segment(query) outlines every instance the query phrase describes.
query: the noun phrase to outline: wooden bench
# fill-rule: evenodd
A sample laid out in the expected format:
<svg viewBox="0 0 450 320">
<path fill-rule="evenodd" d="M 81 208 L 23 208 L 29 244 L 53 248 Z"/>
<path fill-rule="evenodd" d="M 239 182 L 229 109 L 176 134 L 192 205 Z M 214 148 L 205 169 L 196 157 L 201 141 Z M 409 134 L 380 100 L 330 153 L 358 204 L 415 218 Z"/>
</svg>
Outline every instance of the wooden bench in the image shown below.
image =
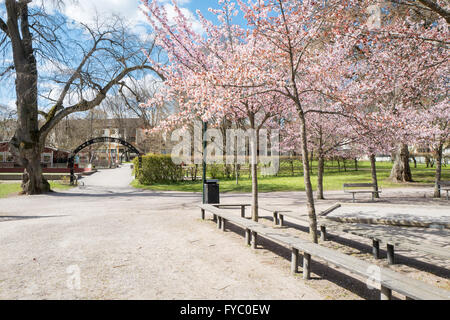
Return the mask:
<svg viewBox="0 0 450 320">
<path fill-rule="evenodd" d="M 371 183 L 351 183 L 349 184 L 345 184 L 343 185 L 344 193 L 351 193 L 353 197 L 353 202 L 354 204 L 356 200 L 355 198 L 355 194 L 360 193 L 371 193 L 372 195 L 372 201 L 374 201 L 376 193 L 377 194 L 383 193 L 380 186 L 378 192 L 376 189 L 376 185 L 375 185 Z"/>
<path fill-rule="evenodd" d="M 380 259 L 380 242 L 385 243 L 387 250 L 387 255 L 388 263 L 391 265 L 395 264 L 395 247 L 398 247 L 428 254 L 437 257 L 442 257 L 448 259 L 450 258 L 450 250 L 441 247 L 428 245 L 427 244 L 415 242 L 411 240 L 403 239 L 393 236 L 388 229 L 393 227 L 376 226 L 376 229 L 370 225 L 358 224 L 345 224 L 328 221 L 321 221 L 317 224 L 321 226 L 322 240 L 326 241 L 327 228 L 351 234 L 372 240 L 372 251 L 375 259 Z M 382 231 L 384 227 L 386 230 Z"/>
<path fill-rule="evenodd" d="M 292 213 L 292 211 L 288 210 L 281 210 L 273 209 L 266 207 L 259 206 L 259 210 L 260 209 L 264 211 L 269 212 L 271 213 L 273 218 L 273 222 L 275 226 L 279 224 L 283 224 L 284 220 L 284 215 L 287 214 Z"/>
<path fill-rule="evenodd" d="M 290 217 L 294 219 L 298 219 L 304 221 L 305 219 L 303 218 L 307 217 L 305 218 L 309 217 L 306 215 L 302 215 L 296 214 L 291 211 L 278 211 L 279 220 L 277 222 L 274 218 L 274 225 L 279 225 L 277 226 L 283 227 L 284 225 L 284 218 L 285 216 Z M 323 216 L 324 216 L 341 207 L 341 204 L 336 204 L 331 207 L 325 210 L 318 213 L 317 215 L 318 217 Z"/>
<path fill-rule="evenodd" d="M 249 204 L 235 204 L 229 203 L 231 204 L 214 204 L 212 205 L 220 209 L 221 208 L 236 208 L 236 207 L 241 209 L 241 217 L 244 218 L 246 217 L 246 207 L 250 207 L 253 205 Z"/>
<path fill-rule="evenodd" d="M 450 185 L 450 181 L 438 181 L 437 184 L 441 191 L 446 191 L 447 195 L 447 200 L 449 200 Z"/>
<path fill-rule="evenodd" d="M 276 229 L 262 225 L 253 221 L 240 217 L 211 205 L 200 204 L 202 218 L 204 221 L 206 212 L 212 213 L 217 219 L 217 225 L 221 230 L 225 231 L 227 221 L 245 228 L 245 239 L 246 243 L 256 250 L 258 237 L 260 236 L 285 246 L 288 246 L 291 250 L 291 273 L 298 273 L 299 252 L 303 252 L 303 278 L 307 280 L 310 279 L 311 267 L 311 258 L 314 257 L 320 259 L 377 283 L 380 287 L 380 299 L 389 301 L 392 297 L 392 290 L 403 295 L 408 299 L 439 300 L 446 300 L 450 299 L 450 292 L 427 284 L 417 280 L 409 278 L 403 274 L 397 273 L 386 268 L 381 268 L 362 260 L 356 258 L 291 235 L 283 233 Z"/>
<path fill-rule="evenodd" d="M 336 205 L 319 213 L 317 221 L 322 241 L 327 241 L 327 229 L 331 229 L 351 234 L 370 239 L 372 240 L 373 254 L 374 258 L 380 259 L 380 242 L 385 243 L 387 251 L 387 258 L 390 265 L 395 264 L 395 247 L 399 247 L 425 253 L 437 257 L 450 258 L 450 251 L 444 248 L 437 247 L 415 242 L 410 240 L 400 239 L 390 234 L 389 230 L 384 231 L 380 231 L 383 227 L 390 228 L 387 226 L 379 226 L 373 227 L 369 225 L 359 224 L 350 224 L 334 222 L 329 220 L 320 219 L 341 206 L 340 204 L 336 204 Z M 285 213 L 286 216 L 304 222 L 308 222 L 308 216 L 289 213 Z M 283 226 L 284 219 L 280 219 L 279 226 Z M 373 228 L 379 228 L 377 230 Z"/>
<path fill-rule="evenodd" d="M 287 214 L 293 211 L 287 210 L 281 210 L 273 209 L 266 207 L 259 206 L 258 209 L 261 210 L 269 212 L 272 214 L 274 225 L 278 225 L 280 220 L 283 221 L 283 214 Z M 241 210 L 241 217 L 244 218 L 246 217 L 245 213 L 246 211 L 246 207 L 250 207 L 253 205 L 249 204 L 214 204 L 212 205 L 220 209 L 221 208 L 240 208 Z"/>
</svg>

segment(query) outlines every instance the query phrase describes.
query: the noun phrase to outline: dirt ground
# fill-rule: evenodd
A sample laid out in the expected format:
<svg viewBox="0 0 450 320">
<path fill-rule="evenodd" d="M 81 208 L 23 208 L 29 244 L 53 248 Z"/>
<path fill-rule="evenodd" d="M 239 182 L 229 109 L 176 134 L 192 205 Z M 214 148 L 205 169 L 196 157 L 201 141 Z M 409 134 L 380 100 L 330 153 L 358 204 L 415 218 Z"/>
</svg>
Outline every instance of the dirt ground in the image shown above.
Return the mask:
<svg viewBox="0 0 450 320">
<path fill-rule="evenodd" d="M 217 231 L 214 222 L 200 220 L 200 211 L 194 206 L 202 199 L 200 194 L 132 190 L 128 185 L 131 180 L 129 166 L 115 170 L 105 170 L 85 179 L 85 187 L 49 195 L 29 197 L 13 197 L 0 200 L 0 299 L 378 299 L 378 290 L 368 290 L 363 279 L 356 279 L 318 262 L 313 263 L 313 280 L 305 282 L 298 276 L 290 276 L 290 251 L 266 240 L 254 251 L 244 245 L 241 229 L 233 228 L 224 233 Z M 438 261 L 431 257 L 416 257 L 412 252 L 400 252 L 399 264 L 391 268 L 448 289 L 448 261 Z M 334 235 L 326 245 L 365 259 L 371 259 L 367 241 L 346 236 Z M 304 193 L 272 193 L 261 195 L 261 204 L 304 210 Z M 349 199 L 338 192 L 328 194 L 330 200 L 319 202 L 319 207 L 326 207 L 335 202 Z M 307 237 L 306 226 L 295 225 L 288 220 L 286 231 Z M 249 195 L 223 195 L 223 202 L 249 201 Z M 427 205 L 445 207 L 449 203 L 423 198 L 421 202 Z M 418 200 L 424 190 L 409 190 L 406 196 Z M 382 201 L 402 202 L 406 195 L 393 192 L 393 198 Z M 373 262 L 385 265 L 385 259 Z M 270 225 L 270 220 L 261 219 Z"/>
</svg>

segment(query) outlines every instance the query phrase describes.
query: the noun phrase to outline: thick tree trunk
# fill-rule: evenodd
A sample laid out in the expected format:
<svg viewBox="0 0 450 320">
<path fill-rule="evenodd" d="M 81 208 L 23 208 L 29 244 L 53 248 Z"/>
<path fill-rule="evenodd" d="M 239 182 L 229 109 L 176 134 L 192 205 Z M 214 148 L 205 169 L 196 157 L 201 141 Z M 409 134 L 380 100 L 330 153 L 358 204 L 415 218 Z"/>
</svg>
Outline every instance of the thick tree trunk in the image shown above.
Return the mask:
<svg viewBox="0 0 450 320">
<path fill-rule="evenodd" d="M 17 112 L 17 129 L 14 136 L 10 142 L 10 149 L 18 160 L 19 164 L 25 168 L 22 185 L 23 193 L 29 195 L 45 193 L 50 191 L 50 187 L 47 181 L 43 178 L 41 164 L 41 153 L 45 140 L 45 136 L 41 136 L 39 131 L 38 116 L 38 79 L 37 64 L 32 43 L 33 39 L 28 21 L 28 2 L 19 2 L 8 0 L 5 3 L 8 17 L 7 24 L 12 48 L 16 77 L 15 81 Z M 18 23 L 20 20 L 20 28 Z"/>
<path fill-rule="evenodd" d="M 23 176 L 22 186 L 21 184 L 23 194 L 31 195 L 35 195 L 50 192 L 50 185 L 44 177 L 43 178 L 41 163 L 41 148 L 34 148 L 30 157 L 21 159 L 20 163 L 21 162 L 25 168 Z"/>
<path fill-rule="evenodd" d="M 311 182 L 310 171 L 308 157 L 307 132 L 306 124 L 306 120 L 303 112 L 299 112 L 301 128 L 300 128 L 302 147 L 302 156 L 304 176 L 305 189 L 307 197 L 307 204 L 309 220 L 309 226 L 310 238 L 314 243 L 318 243 L 317 220 L 315 209 L 315 205 L 314 201 L 313 190 Z"/>
<path fill-rule="evenodd" d="M 375 193 L 375 198 L 380 198 L 378 184 L 376 166 L 376 158 L 374 154 L 373 154 L 371 155 L 370 156 L 371 168 L 372 182 L 375 187 L 376 195 Z"/>
<path fill-rule="evenodd" d="M 323 182 L 324 174 L 324 158 L 322 154 L 320 153 L 319 152 L 318 163 L 318 180 L 317 199 L 320 200 L 324 200 Z"/>
<path fill-rule="evenodd" d="M 409 163 L 410 154 L 409 153 L 408 145 L 402 143 L 399 147 L 395 155 L 395 160 L 393 168 L 390 177 L 393 181 L 398 182 L 412 182 L 412 176 L 411 169 Z"/>
<path fill-rule="evenodd" d="M 442 162 L 443 148 L 443 144 L 440 144 L 437 151 L 436 152 L 436 165 L 435 184 L 434 197 L 436 198 L 440 198 L 441 196 L 440 188 L 438 184 L 438 183 L 441 179 L 442 169 Z"/>
</svg>

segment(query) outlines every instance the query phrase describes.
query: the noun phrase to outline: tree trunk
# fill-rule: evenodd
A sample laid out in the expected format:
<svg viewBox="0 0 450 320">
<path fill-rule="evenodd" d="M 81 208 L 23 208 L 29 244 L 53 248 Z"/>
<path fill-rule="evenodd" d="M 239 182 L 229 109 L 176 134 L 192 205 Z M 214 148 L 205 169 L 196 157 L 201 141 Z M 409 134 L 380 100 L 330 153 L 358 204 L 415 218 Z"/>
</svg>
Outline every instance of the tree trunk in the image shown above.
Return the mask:
<svg viewBox="0 0 450 320">
<path fill-rule="evenodd" d="M 412 182 L 412 175 L 409 163 L 409 152 L 408 145 L 402 143 L 399 147 L 395 155 L 395 162 L 390 177 L 393 181 L 398 182 Z"/>
<path fill-rule="evenodd" d="M 443 144 L 440 144 L 437 151 L 436 152 L 436 165 L 435 184 L 434 197 L 436 198 L 440 198 L 441 196 L 440 188 L 438 184 L 438 183 L 441 179 L 442 169 L 442 162 L 443 148 Z"/>
<path fill-rule="evenodd" d="M 34 148 L 30 157 L 21 159 L 21 162 L 25 169 L 23 176 L 22 186 L 21 184 L 23 194 L 31 195 L 35 195 L 50 192 L 50 186 L 46 179 L 43 177 L 41 163 L 41 148 Z"/>
<path fill-rule="evenodd" d="M 320 200 L 324 200 L 323 184 L 324 172 L 324 158 L 322 154 L 323 153 L 319 153 L 318 162 L 318 180 L 317 199 Z"/>
<path fill-rule="evenodd" d="M 197 181 L 198 170 L 199 166 L 198 164 L 195 164 L 193 178 L 192 176 L 192 181 L 195 181 L 193 182 Z"/>
<path fill-rule="evenodd" d="M 295 174 L 294 165 L 294 161 L 296 161 L 292 158 L 290 159 L 291 169 L 291 176 L 293 177 Z"/>
<path fill-rule="evenodd" d="M 370 156 L 371 168 L 372 182 L 375 187 L 376 195 L 375 193 L 375 198 L 379 199 L 380 198 L 379 194 L 378 190 L 379 192 L 378 184 L 376 166 L 376 158 L 374 154 L 373 154 L 371 155 Z"/>
<path fill-rule="evenodd" d="M 259 220 L 258 209 L 259 205 L 258 200 L 258 165 L 257 161 L 258 157 L 258 150 L 259 130 L 255 129 L 255 117 L 252 113 L 250 116 L 249 114 L 250 123 L 252 131 L 250 139 L 251 159 L 250 158 L 251 163 L 250 163 L 252 182 L 252 220 L 256 222 Z"/>
<path fill-rule="evenodd" d="M 356 157 L 354 161 L 355 161 L 355 171 L 358 171 L 358 160 Z"/>
<path fill-rule="evenodd" d="M 304 176 L 305 189 L 307 197 L 307 202 L 309 221 L 309 230 L 311 239 L 314 243 L 318 243 L 317 220 L 315 209 L 314 199 L 313 192 L 310 175 L 310 171 L 308 157 L 307 132 L 306 124 L 306 120 L 303 112 L 299 111 L 301 127 L 300 129 L 302 146 L 302 156 Z"/>
<path fill-rule="evenodd" d="M 414 168 L 417 169 L 417 160 L 415 156 L 412 157 L 414 164 Z"/>
<path fill-rule="evenodd" d="M 10 143 L 10 149 L 15 157 L 17 158 L 20 165 L 25 168 L 22 185 L 23 193 L 29 195 L 45 193 L 50 191 L 50 187 L 48 183 L 44 178 L 42 174 L 41 161 L 41 154 L 45 141 L 45 136 L 41 136 L 39 132 L 38 115 L 38 79 L 37 64 L 32 43 L 33 39 L 28 22 L 28 7 L 26 1 L 19 4 L 15 1 L 7 0 L 5 3 L 8 16 L 7 24 L 12 47 L 14 64 L 16 72 L 15 87 L 16 91 L 17 119 L 17 129 Z M 20 21 L 20 32 L 19 29 L 18 21 Z"/>
</svg>

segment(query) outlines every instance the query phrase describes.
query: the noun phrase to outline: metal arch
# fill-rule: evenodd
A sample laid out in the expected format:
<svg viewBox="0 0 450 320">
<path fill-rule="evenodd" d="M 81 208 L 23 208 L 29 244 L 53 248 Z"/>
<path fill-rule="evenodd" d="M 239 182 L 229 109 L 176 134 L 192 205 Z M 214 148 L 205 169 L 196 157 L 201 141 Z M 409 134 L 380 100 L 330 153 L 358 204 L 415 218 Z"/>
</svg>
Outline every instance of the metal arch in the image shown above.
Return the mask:
<svg viewBox="0 0 450 320">
<path fill-rule="evenodd" d="M 74 182 L 74 159 L 76 155 L 84 149 L 88 147 L 93 144 L 102 143 L 115 143 L 120 144 L 126 147 L 138 155 L 139 159 L 139 170 L 142 165 L 142 157 L 144 154 L 131 144 L 124 140 L 119 138 L 107 137 L 98 137 L 87 141 L 82 144 L 74 150 L 71 154 L 69 159 L 70 177 L 70 183 L 73 184 Z M 137 175 L 137 169 L 136 172 Z"/>
<path fill-rule="evenodd" d="M 142 152 L 141 152 L 135 147 L 126 141 L 122 139 L 118 138 L 106 137 L 98 137 L 85 142 L 77 148 L 72 152 L 71 158 L 74 158 L 76 154 L 80 153 L 79 152 L 93 144 L 102 143 L 115 143 L 120 144 L 130 149 L 134 152 L 139 155 L 142 155 Z"/>
</svg>

